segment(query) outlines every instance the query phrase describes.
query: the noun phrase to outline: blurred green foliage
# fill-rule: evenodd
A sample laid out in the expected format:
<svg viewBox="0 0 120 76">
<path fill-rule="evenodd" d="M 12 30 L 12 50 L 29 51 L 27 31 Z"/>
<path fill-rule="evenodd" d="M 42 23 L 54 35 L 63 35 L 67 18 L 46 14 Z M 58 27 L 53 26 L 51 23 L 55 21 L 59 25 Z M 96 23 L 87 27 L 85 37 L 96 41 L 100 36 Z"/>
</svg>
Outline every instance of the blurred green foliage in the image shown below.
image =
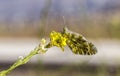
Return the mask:
<svg viewBox="0 0 120 76">
<path fill-rule="evenodd" d="M 48 65 L 43 64 L 40 64 L 36 65 L 30 65 L 30 67 L 28 66 L 25 67 L 25 65 L 22 67 L 24 68 L 16 69 L 17 70 L 13 72 L 8 76 L 17 76 L 15 75 L 20 76 L 28 76 L 26 75 L 33 76 L 120 76 L 120 67 L 118 66 L 110 66 L 102 64 L 100 65 L 91 65 L 87 64 L 71 65 L 57 65 L 53 64 L 53 65 L 48 64 Z"/>
</svg>

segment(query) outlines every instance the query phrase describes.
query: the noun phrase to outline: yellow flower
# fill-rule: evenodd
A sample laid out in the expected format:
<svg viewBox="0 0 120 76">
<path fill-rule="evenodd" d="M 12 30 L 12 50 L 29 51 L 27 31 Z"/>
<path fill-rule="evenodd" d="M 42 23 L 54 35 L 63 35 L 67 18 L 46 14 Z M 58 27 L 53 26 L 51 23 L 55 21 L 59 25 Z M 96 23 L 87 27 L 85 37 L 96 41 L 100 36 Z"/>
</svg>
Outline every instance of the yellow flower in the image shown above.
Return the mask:
<svg viewBox="0 0 120 76">
<path fill-rule="evenodd" d="M 50 35 L 50 44 L 51 46 L 55 46 L 59 47 L 63 50 L 64 50 L 64 46 L 68 45 L 66 44 L 67 38 L 63 36 L 61 35 L 63 34 L 53 31 L 52 31 Z"/>
</svg>

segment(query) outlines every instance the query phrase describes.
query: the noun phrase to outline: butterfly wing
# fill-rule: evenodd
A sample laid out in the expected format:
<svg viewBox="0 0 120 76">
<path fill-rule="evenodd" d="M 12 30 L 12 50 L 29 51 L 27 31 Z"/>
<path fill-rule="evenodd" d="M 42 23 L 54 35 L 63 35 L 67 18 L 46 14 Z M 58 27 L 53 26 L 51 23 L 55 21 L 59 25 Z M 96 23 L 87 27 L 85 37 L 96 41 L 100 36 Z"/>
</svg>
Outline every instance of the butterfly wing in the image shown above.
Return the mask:
<svg viewBox="0 0 120 76">
<path fill-rule="evenodd" d="M 92 55 L 97 53 L 97 50 L 95 46 L 94 47 L 94 43 L 93 45 L 92 43 L 87 41 L 82 35 L 74 33 L 70 31 L 64 32 L 67 34 L 65 34 L 68 39 L 67 42 L 67 44 L 72 51 L 73 53 L 83 55 Z"/>
</svg>

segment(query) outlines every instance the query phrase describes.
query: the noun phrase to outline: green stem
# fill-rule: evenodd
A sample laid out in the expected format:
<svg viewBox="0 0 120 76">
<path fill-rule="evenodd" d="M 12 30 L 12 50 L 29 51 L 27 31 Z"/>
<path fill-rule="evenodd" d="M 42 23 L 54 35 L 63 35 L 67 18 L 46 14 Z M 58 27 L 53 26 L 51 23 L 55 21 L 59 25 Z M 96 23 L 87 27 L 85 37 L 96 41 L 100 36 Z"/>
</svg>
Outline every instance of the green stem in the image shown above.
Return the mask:
<svg viewBox="0 0 120 76">
<path fill-rule="evenodd" d="M 10 67 L 9 68 L 9 69 L 1 71 L 0 74 L 0 76 L 5 76 L 11 72 L 13 70 L 21 65 L 22 65 L 28 62 L 31 58 L 32 57 L 37 54 L 39 53 L 37 52 L 41 49 L 37 48 L 35 48 L 34 50 L 30 52 L 27 56 L 22 59 L 22 58 L 18 60 Z"/>
</svg>

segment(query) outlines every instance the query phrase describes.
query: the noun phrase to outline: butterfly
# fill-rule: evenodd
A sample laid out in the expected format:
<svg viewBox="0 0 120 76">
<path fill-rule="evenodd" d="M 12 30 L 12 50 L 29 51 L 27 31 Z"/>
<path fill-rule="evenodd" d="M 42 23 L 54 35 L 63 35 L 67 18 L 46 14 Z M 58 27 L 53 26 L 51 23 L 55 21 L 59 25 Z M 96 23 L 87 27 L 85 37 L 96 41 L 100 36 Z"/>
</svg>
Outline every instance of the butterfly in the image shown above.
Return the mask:
<svg viewBox="0 0 120 76">
<path fill-rule="evenodd" d="M 70 49 L 71 49 L 74 54 L 87 55 L 93 55 L 97 53 L 97 49 L 94 44 L 86 40 L 86 38 L 79 34 L 71 31 L 69 30 L 65 27 L 63 30 L 63 36 L 67 37 L 67 44 Z"/>
</svg>

